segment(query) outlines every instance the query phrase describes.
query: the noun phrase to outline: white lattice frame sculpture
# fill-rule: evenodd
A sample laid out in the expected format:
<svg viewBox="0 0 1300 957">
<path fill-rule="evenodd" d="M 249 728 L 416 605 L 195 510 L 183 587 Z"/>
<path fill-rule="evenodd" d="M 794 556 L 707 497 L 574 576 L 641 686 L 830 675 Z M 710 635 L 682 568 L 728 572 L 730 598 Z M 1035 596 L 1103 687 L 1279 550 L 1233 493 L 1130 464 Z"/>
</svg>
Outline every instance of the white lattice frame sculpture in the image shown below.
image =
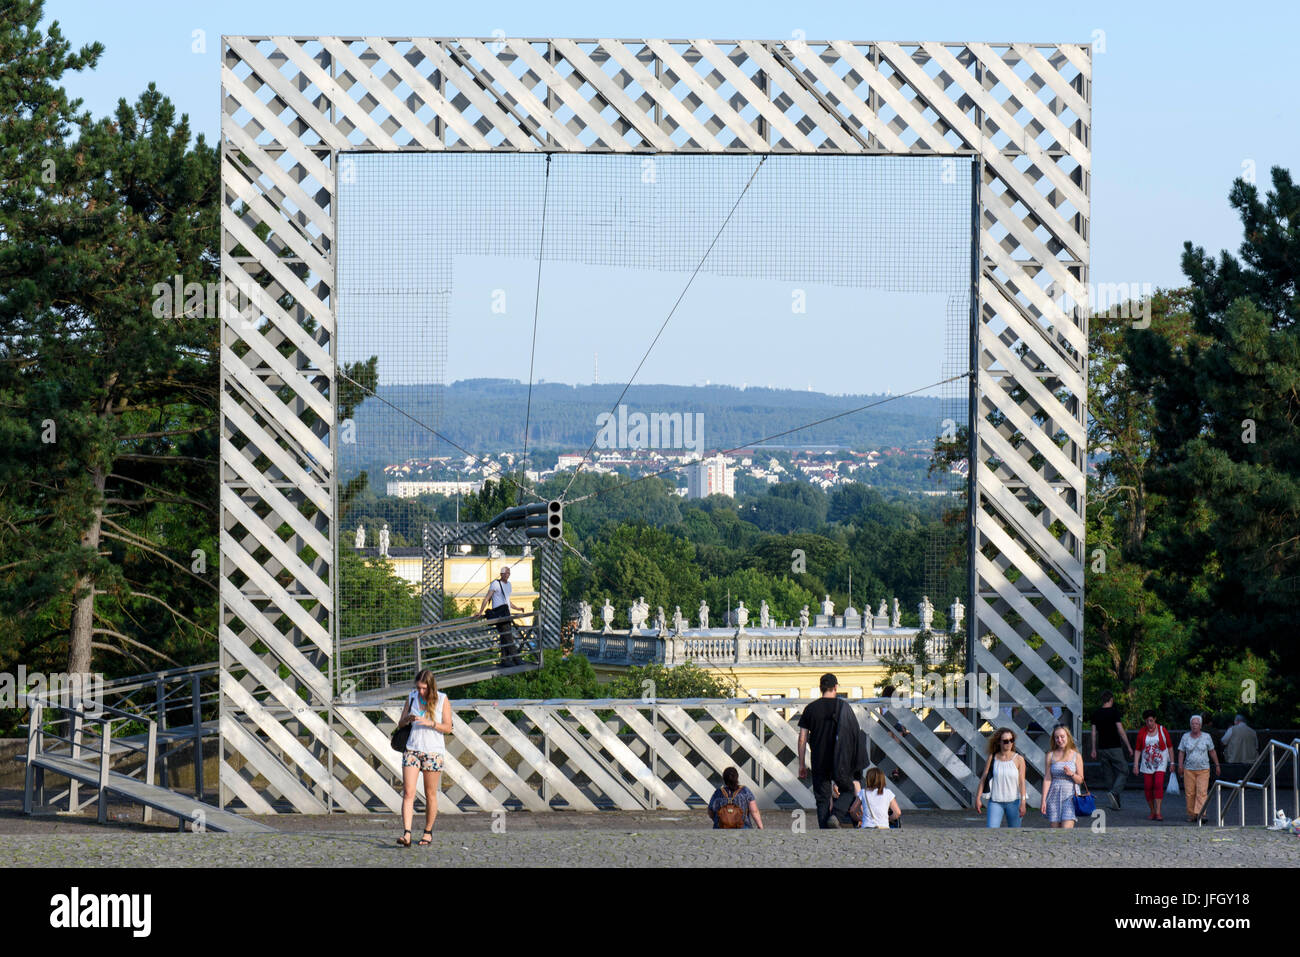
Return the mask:
<svg viewBox="0 0 1300 957">
<path fill-rule="evenodd" d="M 347 151 L 494 151 L 594 153 L 764 153 L 952 156 L 974 164 L 973 218 L 978 224 L 972 335 L 978 373 L 971 405 L 977 448 L 972 476 L 972 645 L 979 669 L 996 674 L 1003 692 L 1030 718 L 1050 728 L 1049 703 L 1060 703 L 1079 720 L 1084 530 L 1086 318 L 1062 314 L 1053 296 L 1087 302 L 1090 168 L 1090 49 L 1087 45 L 629 40 L 224 37 L 222 63 L 222 273 L 230 283 L 266 286 L 253 294 L 254 322 L 232 312 L 222 320 L 220 643 L 221 681 L 221 798 L 267 813 L 273 800 L 302 812 L 396 806 L 396 797 L 374 764 L 397 767 L 385 737 L 362 712 L 332 706 L 333 596 L 337 371 L 335 343 L 336 178 Z M 940 709 L 961 738 L 977 744 L 976 726 Z"/>
</svg>

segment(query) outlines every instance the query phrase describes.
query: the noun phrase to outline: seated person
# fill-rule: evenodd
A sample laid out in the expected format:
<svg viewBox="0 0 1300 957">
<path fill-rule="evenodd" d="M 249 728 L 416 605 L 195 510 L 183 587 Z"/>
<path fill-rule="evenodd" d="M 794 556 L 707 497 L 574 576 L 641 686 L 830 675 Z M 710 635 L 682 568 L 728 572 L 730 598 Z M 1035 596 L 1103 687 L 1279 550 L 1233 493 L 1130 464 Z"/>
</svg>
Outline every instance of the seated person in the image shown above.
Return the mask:
<svg viewBox="0 0 1300 957">
<path fill-rule="evenodd" d="M 860 828 L 901 828 L 901 811 L 893 791 L 888 788 L 884 772 L 878 767 L 872 767 L 866 773 L 865 784 L 860 796 L 863 806 Z"/>
</svg>

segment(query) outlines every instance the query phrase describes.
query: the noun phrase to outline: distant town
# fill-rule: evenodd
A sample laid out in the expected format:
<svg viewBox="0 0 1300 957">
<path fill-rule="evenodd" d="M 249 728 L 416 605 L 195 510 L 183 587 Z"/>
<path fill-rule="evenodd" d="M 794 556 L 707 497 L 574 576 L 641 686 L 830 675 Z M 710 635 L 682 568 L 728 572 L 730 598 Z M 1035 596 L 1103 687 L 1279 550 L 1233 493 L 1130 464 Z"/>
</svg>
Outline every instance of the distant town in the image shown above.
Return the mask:
<svg viewBox="0 0 1300 957">
<path fill-rule="evenodd" d="M 926 472 L 932 451 L 925 447 L 904 448 L 890 447 L 861 451 L 839 448 L 770 449 L 761 447 L 701 455 L 692 451 L 647 449 L 627 450 L 595 450 L 586 459 L 581 452 L 540 452 L 532 455 L 524 474 L 529 481 L 537 485 L 560 473 L 571 472 L 581 467 L 586 473 L 623 475 L 633 479 L 661 472 L 682 497 L 696 499 L 719 494 L 734 498 L 738 488 L 754 490 L 779 482 L 806 481 L 828 491 L 848 481 L 874 484 L 869 476 L 878 469 L 913 478 L 917 491 L 939 496 L 954 491 L 968 473 L 965 459 L 951 466 L 948 479 L 937 479 Z M 512 451 L 481 456 L 433 456 L 383 466 L 386 494 L 402 499 L 428 494 L 449 495 L 477 493 L 485 480 L 517 469 L 522 456 Z"/>
</svg>

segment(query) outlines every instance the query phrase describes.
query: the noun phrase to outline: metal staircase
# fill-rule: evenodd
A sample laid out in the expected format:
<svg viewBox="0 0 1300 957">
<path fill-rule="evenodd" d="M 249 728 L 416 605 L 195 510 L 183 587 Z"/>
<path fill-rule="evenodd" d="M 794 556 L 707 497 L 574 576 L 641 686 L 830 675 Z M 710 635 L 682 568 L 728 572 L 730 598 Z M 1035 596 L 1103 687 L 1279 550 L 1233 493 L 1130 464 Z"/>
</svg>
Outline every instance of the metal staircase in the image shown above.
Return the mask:
<svg viewBox="0 0 1300 957">
<path fill-rule="evenodd" d="M 1245 791 L 1260 790 L 1263 796 L 1263 823 L 1266 827 L 1272 824 L 1278 810 L 1277 787 L 1278 772 L 1289 760 L 1291 764 L 1292 788 L 1292 819 L 1300 818 L 1300 736 L 1288 743 L 1271 739 L 1242 778 L 1236 782 L 1218 780 L 1210 787 L 1215 805 L 1216 826 L 1222 828 L 1227 812 L 1236 801 L 1239 811 L 1239 826 L 1246 827 Z M 1266 759 L 1268 763 L 1268 772 L 1263 781 L 1254 781 L 1255 776 Z M 1225 788 L 1231 792 L 1225 805 L 1222 800 Z M 1280 762 L 1277 756 L 1280 751 L 1282 756 Z"/>
<path fill-rule="evenodd" d="M 531 612 L 511 616 L 516 638 L 517 664 L 502 662 L 496 622 L 504 619 L 467 618 L 342 639 L 335 671 L 336 705 L 362 707 L 403 697 L 411 688 L 415 674 L 426 668 L 433 672 L 440 690 L 503 675 L 534 671 L 542 667 L 543 653 L 535 626 L 520 627 L 522 620 L 534 617 Z"/>
<path fill-rule="evenodd" d="M 187 821 L 197 830 L 248 833 L 272 833 L 275 829 L 153 783 L 157 766 L 158 726 L 154 720 L 117 708 L 75 699 L 64 705 L 33 695 L 26 700 L 30 710 L 28 738 L 25 756 L 24 813 L 30 814 L 46 804 L 45 779 L 47 773 L 65 777 L 70 781 L 67 793 L 69 811 L 80 810 L 79 788 L 84 785 L 94 788 L 98 823 L 107 823 L 108 800 L 114 795 L 143 806 L 143 822 L 150 823 L 154 810 L 176 817 L 181 830 Z M 112 768 L 113 759 L 133 754 L 143 761 L 129 774 Z M 115 721 L 127 726 L 144 723 L 144 732 L 133 736 L 113 735 Z M 66 735 L 57 732 L 66 725 Z"/>
</svg>

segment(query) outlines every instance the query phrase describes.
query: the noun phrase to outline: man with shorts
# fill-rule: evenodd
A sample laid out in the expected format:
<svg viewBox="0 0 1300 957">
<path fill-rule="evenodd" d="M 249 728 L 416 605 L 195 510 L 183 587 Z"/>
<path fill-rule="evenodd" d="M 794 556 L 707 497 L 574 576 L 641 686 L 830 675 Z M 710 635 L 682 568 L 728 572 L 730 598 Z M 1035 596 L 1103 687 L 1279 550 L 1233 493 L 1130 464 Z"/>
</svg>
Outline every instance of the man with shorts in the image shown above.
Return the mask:
<svg viewBox="0 0 1300 957">
<path fill-rule="evenodd" d="M 481 605 L 479 614 L 491 620 L 497 620 L 502 666 L 514 666 L 522 663 L 516 647 L 511 611 L 524 612 L 523 608 L 511 602 L 510 568 L 507 566 L 502 568 L 498 579 L 491 582 Z"/>
</svg>

